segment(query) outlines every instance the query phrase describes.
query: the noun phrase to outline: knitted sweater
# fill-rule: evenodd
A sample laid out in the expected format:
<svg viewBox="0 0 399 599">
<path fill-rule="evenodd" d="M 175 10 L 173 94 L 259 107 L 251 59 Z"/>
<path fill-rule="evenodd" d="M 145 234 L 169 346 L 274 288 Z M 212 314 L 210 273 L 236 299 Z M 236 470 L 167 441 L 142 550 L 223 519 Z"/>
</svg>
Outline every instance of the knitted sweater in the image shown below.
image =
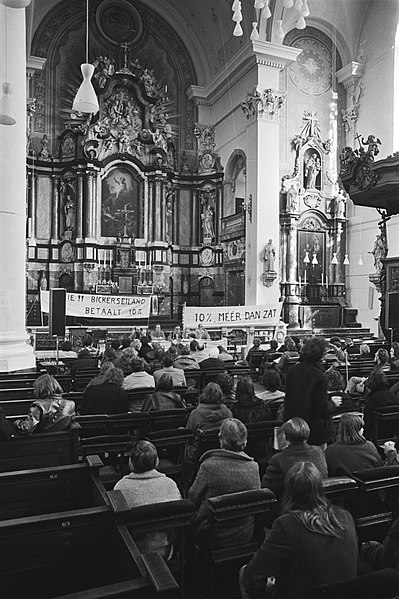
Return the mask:
<svg viewBox="0 0 399 599">
<path fill-rule="evenodd" d="M 364 443 L 356 444 L 343 444 L 336 442 L 328 446 L 325 452 L 325 456 L 328 468 L 329 476 L 338 476 L 343 475 L 348 476 L 352 476 L 353 472 L 364 469 L 378 467 L 382 465 L 382 460 L 375 446 L 370 440 Z"/>
</svg>

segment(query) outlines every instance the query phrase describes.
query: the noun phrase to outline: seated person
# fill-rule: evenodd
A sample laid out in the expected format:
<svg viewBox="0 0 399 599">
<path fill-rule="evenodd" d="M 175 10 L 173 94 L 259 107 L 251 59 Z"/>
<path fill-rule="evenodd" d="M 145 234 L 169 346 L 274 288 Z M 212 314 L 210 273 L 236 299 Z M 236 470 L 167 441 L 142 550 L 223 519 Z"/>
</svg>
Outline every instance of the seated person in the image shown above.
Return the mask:
<svg viewBox="0 0 399 599">
<path fill-rule="evenodd" d="M 151 340 L 165 340 L 165 335 L 161 328 L 161 326 L 160 324 L 156 324 L 154 330 L 150 332 Z"/>
<path fill-rule="evenodd" d="M 399 343 L 397 342 L 393 342 L 389 352 L 390 354 L 390 358 L 391 370 L 394 371 L 399 369 Z"/>
<path fill-rule="evenodd" d="M 158 382 L 163 374 L 168 374 L 172 379 L 174 387 L 185 386 L 186 382 L 184 371 L 181 369 L 174 367 L 174 360 L 170 354 L 166 353 L 163 358 L 162 362 L 163 368 L 156 370 L 153 374 L 155 382 L 156 384 Z"/>
<path fill-rule="evenodd" d="M 173 391 L 173 381 L 171 376 L 167 374 L 163 374 L 158 381 L 155 388 L 155 391 L 146 398 L 142 407 L 142 412 L 147 412 L 153 410 L 164 410 L 185 408 L 185 403 L 179 395 Z"/>
<path fill-rule="evenodd" d="M 222 345 L 218 345 L 217 348 L 219 353 L 218 358 L 224 362 L 227 362 L 232 364 L 235 361 L 233 357 L 227 351 Z"/>
<path fill-rule="evenodd" d="M 105 362 L 110 362 L 114 363 L 117 357 L 117 355 L 115 349 L 111 347 L 107 347 L 101 357 L 101 365 Z"/>
<path fill-rule="evenodd" d="M 139 441 L 132 449 L 130 456 L 129 465 L 131 472 L 116 483 L 114 489 L 121 492 L 130 508 L 157 503 L 176 501 L 182 499 L 180 492 L 175 482 L 164 474 L 156 470 L 159 463 L 157 451 L 153 444 L 147 441 Z M 171 557 L 171 540 L 166 531 L 144 533 L 142 536 L 135 535 L 135 540 L 139 549 L 142 553 L 158 551 L 165 558 Z"/>
<path fill-rule="evenodd" d="M 351 477 L 355 471 L 382 466 L 382 460 L 374 444 L 363 436 L 364 426 L 362 418 L 355 414 L 348 413 L 342 415 L 339 422 L 337 434 L 335 442 L 327 446 L 325 453 L 325 457 L 327 462 L 329 475 L 330 477 L 343 475 Z"/>
<path fill-rule="evenodd" d="M 200 396 L 198 405 L 190 414 L 186 426 L 190 430 L 194 431 L 198 428 L 205 429 L 220 426 L 221 422 L 227 418 L 232 418 L 232 413 L 222 401 L 223 397 L 221 389 L 217 383 L 211 382 L 206 385 L 206 386 Z"/>
<path fill-rule="evenodd" d="M 304 461 L 312 463 L 319 471 L 323 479 L 328 477 L 326 458 L 323 451 L 320 447 L 307 444 L 310 433 L 310 428 L 306 421 L 300 418 L 296 417 L 286 422 L 282 426 L 283 432 L 288 446 L 281 451 L 276 453 L 270 458 L 265 475 L 263 476 L 261 484 L 262 488 L 268 488 L 275 493 L 277 498 L 281 498 L 284 487 L 284 480 L 287 473 L 294 464 Z"/>
<path fill-rule="evenodd" d="M 196 360 L 199 364 L 203 360 L 207 359 L 209 356 L 209 350 L 205 348 L 205 346 L 203 343 L 196 340 L 193 340 L 190 344 L 190 355 L 192 355 Z"/>
<path fill-rule="evenodd" d="M 352 516 L 345 510 L 339 507 L 329 505 L 323 493 L 322 477 L 317 467 L 309 461 L 300 461 L 288 471 L 285 481 L 285 491 L 282 509 L 282 515 L 275 520 L 261 547 L 247 566 L 241 568 L 239 578 L 242 599 L 275 598 L 294 599 L 306 599 L 311 596 L 311 590 L 319 585 L 342 581 L 356 577 L 358 552 L 355 526 Z M 269 577 L 275 577 L 275 583 L 267 584 Z"/>
<path fill-rule="evenodd" d="M 74 351 L 72 349 L 72 344 L 69 340 L 62 342 L 60 345 L 59 354 L 59 358 L 62 359 L 73 359 L 78 357 L 78 354 Z"/>
<path fill-rule="evenodd" d="M 15 431 L 20 434 L 28 434 L 51 431 L 52 432 L 61 431 L 69 428 L 75 417 L 75 405 L 74 401 L 65 399 L 62 396 L 63 391 L 57 380 L 49 374 L 44 374 L 36 379 L 33 386 L 34 392 L 36 399 L 30 406 L 29 413 L 27 417 L 16 420 L 14 424 Z"/>
<path fill-rule="evenodd" d="M 346 337 L 344 341 L 345 345 L 344 346 L 344 351 L 346 351 L 348 355 L 355 355 L 359 353 L 358 348 L 354 343 L 352 338 L 348 337 Z"/>
<path fill-rule="evenodd" d="M 194 332 L 195 334 L 195 338 L 199 340 L 206 340 L 210 339 L 210 336 L 208 332 L 203 326 L 200 322 Z"/>
<path fill-rule="evenodd" d="M 75 376 L 76 372 L 79 370 L 95 369 L 98 368 L 98 360 L 91 355 L 87 348 L 83 348 L 83 349 L 79 351 L 77 360 L 72 364 L 71 369 L 72 375 Z"/>
<path fill-rule="evenodd" d="M 117 414 L 127 412 L 128 408 L 128 395 L 122 388 L 124 377 L 122 370 L 110 363 L 110 365 L 103 374 L 103 383 L 88 386 L 83 395 L 81 414 Z"/>
<path fill-rule="evenodd" d="M 232 407 L 233 416 L 246 424 L 255 422 L 271 420 L 271 415 L 266 403 L 255 394 L 254 385 L 250 376 L 239 377 L 235 392 L 235 402 Z"/>
<path fill-rule="evenodd" d="M 175 340 L 180 341 L 182 338 L 183 340 L 183 333 L 180 326 L 178 324 L 173 330 L 169 337 L 171 341 Z"/>
<path fill-rule="evenodd" d="M 278 399 L 282 399 L 285 397 L 285 393 L 281 390 L 282 384 L 280 376 L 278 372 L 272 369 L 266 369 L 263 375 L 262 384 L 266 390 L 259 392 L 256 395 L 267 403 Z"/>
<path fill-rule="evenodd" d="M 175 368 L 178 368 L 183 370 L 190 369 L 195 369 L 199 370 L 200 368 L 199 364 L 194 355 L 190 355 L 190 347 L 187 345 L 182 345 L 180 348 L 180 355 L 175 359 L 173 364 Z M 195 341 L 196 345 L 198 343 Z"/>
<path fill-rule="evenodd" d="M 362 543 L 360 550 L 360 559 L 371 567 L 374 572 L 385 568 L 399 569 L 399 518 L 397 518 L 390 527 L 388 534 L 382 543 L 373 540 Z"/>
<path fill-rule="evenodd" d="M 235 402 L 234 379 L 232 375 L 227 372 L 222 372 L 224 373 L 219 374 L 217 378 L 216 383 L 220 386 L 222 393 L 222 401 L 229 409 L 233 406 Z"/>
<path fill-rule="evenodd" d="M 153 376 L 144 371 L 144 359 L 137 357 L 131 360 L 131 374 L 125 377 L 123 384 L 123 389 L 129 390 L 134 389 L 151 388 L 151 389 L 155 388 L 155 381 Z"/>
<path fill-rule="evenodd" d="M 245 425 L 237 419 L 229 418 L 222 422 L 219 435 L 220 449 L 208 450 L 200 459 L 200 466 L 195 479 L 188 492 L 188 498 L 199 508 L 196 521 L 197 533 L 205 520 L 207 515 L 206 500 L 216 496 L 243 491 L 259 489 L 260 485 L 258 464 L 250 457 L 244 453 L 247 440 L 247 431 Z M 244 518 L 218 530 L 217 542 L 219 547 L 224 547 L 252 540 L 253 518 Z"/>
<path fill-rule="evenodd" d="M 383 448 L 386 458 L 386 465 L 395 465 L 395 466 L 399 465 L 399 456 L 397 448 L 397 442 L 391 441 L 386 441 L 384 444 Z"/>
<path fill-rule="evenodd" d="M 83 344 L 83 349 L 86 349 L 89 353 L 91 357 L 98 358 L 98 350 L 93 345 L 94 341 L 92 336 L 90 335 L 86 335 L 83 339 L 82 346 Z"/>
<path fill-rule="evenodd" d="M 342 402 L 339 408 L 339 412 L 353 411 L 355 409 L 354 402 L 350 395 L 344 392 L 343 390 L 345 386 L 343 378 L 339 371 L 334 368 L 335 367 L 331 367 L 326 370 L 327 384 L 327 388 L 329 397 L 338 396 L 342 398 Z"/>
<path fill-rule="evenodd" d="M 147 354 L 147 358 L 146 360 L 150 369 L 152 374 L 156 371 L 162 369 L 163 365 L 162 363 L 165 353 L 165 352 L 162 346 L 158 346 L 160 347 L 155 347 L 152 351 Z"/>
<path fill-rule="evenodd" d="M 278 347 L 278 343 L 275 339 L 271 339 L 269 342 L 269 349 L 265 350 L 265 354 L 266 358 L 271 354 L 275 354 L 277 351 Z"/>
<path fill-rule="evenodd" d="M 251 352 L 258 352 L 263 350 L 260 350 L 261 342 L 260 338 L 256 337 L 255 337 L 253 341 L 253 345 L 249 350 L 246 356 L 246 360 L 249 364 L 250 362 L 250 356 Z"/>
<path fill-rule="evenodd" d="M 370 360 L 371 355 L 370 346 L 366 343 L 362 343 L 359 347 L 359 358 L 365 360 Z"/>
<path fill-rule="evenodd" d="M 148 336 L 142 336 L 140 340 L 141 341 L 141 345 L 139 350 L 138 351 L 138 356 L 146 360 L 147 354 L 153 350 L 151 343 L 150 345 L 150 340 Z"/>
<path fill-rule="evenodd" d="M 132 373 L 132 359 L 137 357 L 138 355 L 137 351 L 133 347 L 129 347 L 123 349 L 121 353 L 114 363 L 115 367 L 116 367 L 122 370 L 125 377 Z"/>
<path fill-rule="evenodd" d="M 374 360 L 375 364 L 371 372 L 378 370 L 383 372 L 390 371 L 389 355 L 387 350 L 381 348 L 376 352 Z M 368 386 L 368 377 L 360 377 L 352 376 L 349 380 L 346 389 L 347 393 L 353 393 L 355 392 L 363 394 L 366 390 L 366 394 L 368 393 L 366 389 Z"/>
<path fill-rule="evenodd" d="M 399 397 L 394 393 L 388 389 L 388 382 L 384 372 L 380 369 L 374 369 L 371 373 L 367 380 L 367 386 L 369 390 L 369 394 L 366 400 L 366 403 L 364 411 L 364 421 L 365 425 L 364 430 L 364 434 L 366 438 L 371 440 L 374 434 L 375 420 L 375 409 L 393 405 L 399 405 Z"/>
<path fill-rule="evenodd" d="M 225 370 L 225 362 L 219 358 L 219 350 L 215 347 L 211 347 L 208 349 L 209 357 L 203 360 L 201 360 L 200 365 L 201 370 Z"/>
<path fill-rule="evenodd" d="M 290 358 L 298 358 L 299 360 L 300 355 L 297 349 L 296 345 L 294 341 L 291 337 L 287 336 L 285 340 L 286 351 L 282 355 L 280 359 L 276 364 L 276 369 L 280 374 L 284 374 L 289 362 Z"/>
</svg>

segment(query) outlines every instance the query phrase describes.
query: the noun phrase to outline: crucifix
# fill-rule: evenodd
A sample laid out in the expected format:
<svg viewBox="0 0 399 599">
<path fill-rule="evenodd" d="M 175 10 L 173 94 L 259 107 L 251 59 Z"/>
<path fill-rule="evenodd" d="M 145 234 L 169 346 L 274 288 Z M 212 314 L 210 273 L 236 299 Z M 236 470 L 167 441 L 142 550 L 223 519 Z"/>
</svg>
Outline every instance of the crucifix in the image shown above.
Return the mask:
<svg viewBox="0 0 399 599">
<path fill-rule="evenodd" d="M 361 143 L 360 140 L 362 136 L 359 134 L 358 133 L 355 137 L 355 141 L 357 141 L 359 145 L 359 147 L 361 147 Z"/>
<path fill-rule="evenodd" d="M 126 41 L 123 45 L 122 43 L 122 47 L 124 51 L 124 69 L 127 69 L 128 67 L 128 52 L 129 46 L 127 42 Z"/>
<path fill-rule="evenodd" d="M 129 216 L 130 214 L 134 214 L 134 210 L 128 210 L 127 206 L 129 205 L 125 204 L 123 210 L 117 210 L 116 212 L 121 214 L 122 216 L 123 214 L 123 237 L 126 238 L 128 237 L 128 233 L 127 230 L 129 224 Z"/>
</svg>

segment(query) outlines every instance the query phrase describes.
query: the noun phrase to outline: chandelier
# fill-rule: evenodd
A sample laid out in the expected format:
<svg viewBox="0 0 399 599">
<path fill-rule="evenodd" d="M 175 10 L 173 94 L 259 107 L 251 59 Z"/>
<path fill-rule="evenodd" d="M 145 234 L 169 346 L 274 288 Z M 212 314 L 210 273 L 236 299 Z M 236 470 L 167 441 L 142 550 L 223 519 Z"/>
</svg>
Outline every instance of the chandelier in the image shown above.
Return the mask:
<svg viewBox="0 0 399 599">
<path fill-rule="evenodd" d="M 252 23 L 252 30 L 250 36 L 250 40 L 259 40 L 259 25 L 262 20 L 266 20 L 272 16 L 269 6 L 269 0 L 254 0 L 254 7 L 257 20 Z M 308 4 L 308 0 L 283 0 L 283 7 L 287 9 L 294 8 L 294 10 L 298 11 L 298 16 L 296 24 L 296 28 L 300 29 L 304 29 L 306 25 L 305 17 L 310 15 Z M 241 25 L 242 17 L 242 13 L 241 9 L 242 5 L 240 0 L 234 0 L 232 6 L 233 15 L 232 19 L 235 24 L 233 35 L 236 36 L 243 36 L 243 31 Z M 278 41 L 282 44 L 285 34 L 282 25 L 282 20 L 278 20 L 276 35 Z"/>
</svg>

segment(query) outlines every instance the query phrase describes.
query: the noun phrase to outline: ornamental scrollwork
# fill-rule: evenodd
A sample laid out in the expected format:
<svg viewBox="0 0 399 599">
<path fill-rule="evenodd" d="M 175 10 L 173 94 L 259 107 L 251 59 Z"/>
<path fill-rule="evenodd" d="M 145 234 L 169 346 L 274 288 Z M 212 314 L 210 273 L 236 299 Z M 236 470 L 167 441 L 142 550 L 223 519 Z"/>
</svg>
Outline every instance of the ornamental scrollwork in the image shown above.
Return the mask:
<svg viewBox="0 0 399 599">
<path fill-rule="evenodd" d="M 286 101 L 287 92 L 277 92 L 270 88 L 262 90 L 255 89 L 254 93 L 248 93 L 246 99 L 241 102 L 241 107 L 245 115 L 248 120 L 258 117 L 277 122 L 279 121 L 280 111 Z"/>
</svg>

